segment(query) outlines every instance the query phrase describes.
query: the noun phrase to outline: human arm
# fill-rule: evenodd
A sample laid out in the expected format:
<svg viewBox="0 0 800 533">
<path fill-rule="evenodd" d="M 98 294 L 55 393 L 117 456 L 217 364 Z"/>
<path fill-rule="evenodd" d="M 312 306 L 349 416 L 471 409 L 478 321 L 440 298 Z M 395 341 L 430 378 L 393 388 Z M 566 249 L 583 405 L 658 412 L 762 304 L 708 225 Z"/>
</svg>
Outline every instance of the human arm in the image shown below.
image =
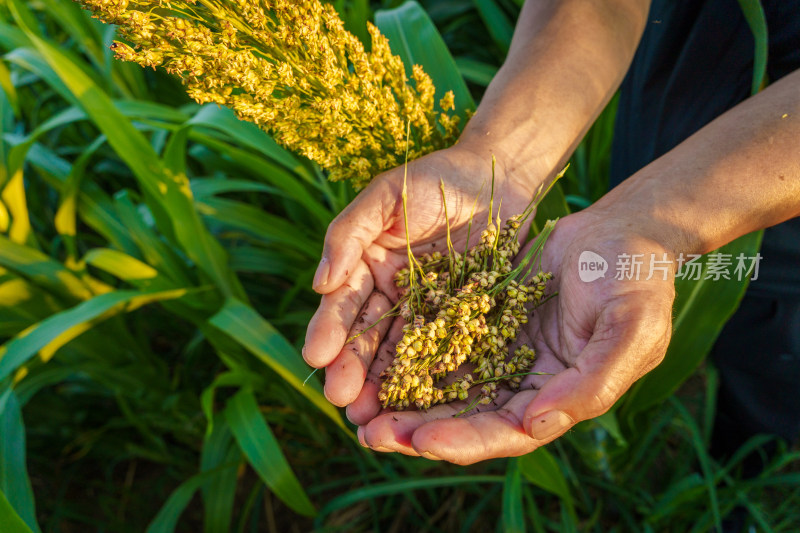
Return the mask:
<svg viewBox="0 0 800 533">
<path fill-rule="evenodd" d="M 490 163 L 493 153 L 498 161 L 496 196 L 503 199 L 504 214 L 520 212 L 542 182 L 554 176 L 621 82 L 644 28 L 649 2 L 645 0 L 611 0 L 592 2 L 584 0 L 528 1 L 523 9 L 507 61 L 489 87 L 482 103 L 455 147 L 435 153 L 408 165 L 410 244 L 444 251 L 444 216 L 438 191 L 440 177 L 447 187 L 450 222 L 457 237 L 462 237 L 471 204 L 490 176 Z M 404 173 L 402 167 L 378 176 L 328 228 L 323 255 L 313 285 L 324 297 L 309 327 L 303 357 L 314 367 L 326 367 L 326 394 L 335 405 L 350 405 L 359 393 L 383 329 L 377 328 L 358 342 L 363 346 L 343 347 L 358 319 L 374 320 L 388 303 L 372 292 L 374 288 L 391 297 L 390 277 L 402 264 L 405 238 L 400 198 Z M 368 314 L 358 318 L 362 305 Z M 489 191 L 483 187 L 484 204 Z"/>
<path fill-rule="evenodd" d="M 459 407 L 443 406 L 424 412 L 408 412 L 377 416 L 358 430 L 362 443 L 374 448 L 466 464 L 494 457 L 522 455 L 558 437 L 577 422 L 603 414 L 637 379 L 661 362 L 667 347 L 671 326 L 671 308 L 674 297 L 673 276 L 650 275 L 645 264 L 639 279 L 619 280 L 608 277 L 587 284 L 578 278 L 578 257 L 584 249 L 598 253 L 611 263 L 622 253 L 674 258 L 681 253 L 705 253 L 746 233 L 800 216 L 800 70 L 782 79 L 758 95 L 728 111 L 667 154 L 648 165 L 588 209 L 560 220 L 545 249 L 544 268 L 553 270 L 559 295 L 536 312 L 524 335 L 540 355 L 534 369 L 555 375 L 527 377 L 522 393 L 507 393 L 492 410 L 453 419 L 452 415 Z"/>
</svg>

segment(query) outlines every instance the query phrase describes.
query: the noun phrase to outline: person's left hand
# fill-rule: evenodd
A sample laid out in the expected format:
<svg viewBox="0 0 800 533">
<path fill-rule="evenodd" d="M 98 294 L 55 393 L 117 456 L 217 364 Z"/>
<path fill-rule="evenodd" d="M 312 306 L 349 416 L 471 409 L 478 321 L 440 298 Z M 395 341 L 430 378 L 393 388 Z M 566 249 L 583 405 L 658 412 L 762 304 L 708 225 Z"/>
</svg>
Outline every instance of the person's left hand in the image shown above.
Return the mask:
<svg viewBox="0 0 800 533">
<path fill-rule="evenodd" d="M 577 422 L 598 416 L 607 411 L 633 383 L 663 360 L 670 338 L 672 305 L 674 298 L 674 268 L 671 261 L 658 264 L 650 276 L 650 255 L 660 262 L 668 251 L 651 237 L 646 222 L 625 220 L 607 211 L 592 208 L 559 220 L 545 247 L 542 268 L 555 274 L 547 293 L 557 291 L 558 295 L 536 310 L 530 322 L 520 331 L 518 342 L 532 346 L 538 355 L 532 371 L 551 374 L 526 376 L 518 393 L 503 389 L 494 403 L 476 408 L 461 416 L 454 416 L 467 405 L 465 401 L 437 406 L 425 411 L 403 411 L 381 410 L 377 397 L 380 384 L 378 375 L 391 362 L 397 338 L 390 332 L 380 349 L 359 397 L 348 409 L 348 417 L 359 426 L 358 435 L 362 444 L 378 451 L 392 451 L 462 464 L 469 464 L 491 458 L 523 455 L 560 436 Z M 589 282 L 580 281 L 579 256 L 584 251 L 593 251 L 609 263 L 605 277 Z M 634 256 L 643 263 L 637 279 L 615 279 L 616 260 L 623 255 Z"/>
</svg>

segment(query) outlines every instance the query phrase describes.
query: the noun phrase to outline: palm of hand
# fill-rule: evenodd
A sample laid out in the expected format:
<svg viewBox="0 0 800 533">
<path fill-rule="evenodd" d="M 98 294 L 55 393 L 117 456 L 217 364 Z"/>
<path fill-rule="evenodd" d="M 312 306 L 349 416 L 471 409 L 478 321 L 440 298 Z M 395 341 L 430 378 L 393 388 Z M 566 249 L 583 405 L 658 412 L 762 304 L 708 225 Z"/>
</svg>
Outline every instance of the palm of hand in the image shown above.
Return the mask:
<svg viewBox="0 0 800 533">
<path fill-rule="evenodd" d="M 660 260 L 662 251 L 657 245 L 637 236 L 620 237 L 621 229 L 582 214 L 563 219 L 549 239 L 542 267 L 555 273 L 553 285 L 559 296 L 540 308 L 520 333 L 518 341 L 533 346 L 538 355 L 533 370 L 547 374 L 526 377 L 520 392 L 503 391 L 494 403 L 473 409 L 467 416 L 453 417 L 465 406 L 464 402 L 442 405 L 425 411 L 379 412 L 376 395 L 379 386 L 377 375 L 391 360 L 395 338 L 391 331 L 380 349 L 357 401 L 348 407 L 348 416 L 358 425 L 361 442 L 379 451 L 391 451 L 466 464 L 489 458 L 524 454 L 561 435 L 577 421 L 597 416 L 605 412 L 634 381 L 658 364 L 665 353 L 670 331 L 671 306 L 674 295 L 671 276 L 657 272 L 649 279 L 646 264 L 637 280 L 619 281 L 610 274 L 593 282 L 582 282 L 578 275 L 578 257 L 584 249 L 599 251 L 608 261 L 620 253 L 655 253 Z"/>
<path fill-rule="evenodd" d="M 330 225 L 326 241 L 327 253 L 314 283 L 317 291 L 325 293 L 319 308 L 308 327 L 304 356 L 311 366 L 326 367 L 326 395 L 332 403 L 344 406 L 358 399 L 373 357 L 389 326 L 386 320 L 370 329 L 392 306 L 398 296 L 393 280 L 395 273 L 408 264 L 403 206 L 401 199 L 405 169 L 397 168 L 379 177 Z M 449 220 L 453 245 L 462 250 L 466 247 L 469 220 L 476 198 L 479 205 L 487 205 L 491 187 L 491 162 L 462 150 L 436 152 L 409 164 L 407 177 L 408 191 L 407 213 L 408 225 L 408 241 L 415 253 L 439 251 L 447 253 L 447 234 L 445 220 Z M 502 212 L 510 215 L 523 211 L 532 193 L 507 177 L 502 169 L 498 169 L 495 185 L 495 214 L 502 198 Z M 489 212 L 474 212 L 473 236 L 479 234 Z M 442 201 L 441 183 L 446 191 L 447 219 Z M 358 338 L 345 346 L 347 339 L 359 334 Z M 336 287 L 330 293 L 325 285 Z"/>
</svg>

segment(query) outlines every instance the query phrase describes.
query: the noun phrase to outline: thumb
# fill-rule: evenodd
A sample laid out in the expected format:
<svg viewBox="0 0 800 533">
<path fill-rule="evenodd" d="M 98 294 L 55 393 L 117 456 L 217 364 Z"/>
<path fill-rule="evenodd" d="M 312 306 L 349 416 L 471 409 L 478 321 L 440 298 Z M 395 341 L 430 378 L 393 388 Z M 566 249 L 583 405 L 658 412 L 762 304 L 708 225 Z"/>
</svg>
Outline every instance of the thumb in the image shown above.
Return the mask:
<svg viewBox="0 0 800 533">
<path fill-rule="evenodd" d="M 355 268 L 363 253 L 392 222 L 400 196 L 400 190 L 393 184 L 388 175 L 384 174 L 375 178 L 329 225 L 324 241 L 322 256 L 312 283 L 313 290 L 321 294 L 328 294 L 340 287 Z"/>
<path fill-rule="evenodd" d="M 576 359 L 575 364 L 554 376 L 544 384 L 527 407 L 523 419 L 523 426 L 526 433 L 538 441 L 549 442 L 560 436 L 578 422 L 599 416 L 607 412 L 635 381 L 654 368 L 662 361 L 669 342 L 670 328 L 669 313 L 662 317 L 640 313 L 626 313 L 622 316 L 612 310 L 613 320 L 607 315 L 598 321 L 598 328 Z"/>
</svg>

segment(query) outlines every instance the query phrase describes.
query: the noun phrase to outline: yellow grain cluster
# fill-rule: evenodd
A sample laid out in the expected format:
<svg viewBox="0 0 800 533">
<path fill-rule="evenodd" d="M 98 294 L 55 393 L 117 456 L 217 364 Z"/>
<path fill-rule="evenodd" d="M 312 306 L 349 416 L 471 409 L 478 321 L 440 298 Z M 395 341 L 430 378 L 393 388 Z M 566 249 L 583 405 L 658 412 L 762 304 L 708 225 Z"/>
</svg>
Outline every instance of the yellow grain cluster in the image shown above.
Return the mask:
<svg viewBox="0 0 800 533">
<path fill-rule="evenodd" d="M 113 44 L 117 57 L 151 68 L 160 66 L 181 79 L 191 97 L 201 103 L 214 102 L 232 108 L 240 118 L 254 123 L 271 133 L 280 144 L 312 160 L 328 171 L 330 180 L 350 179 L 356 188 L 362 188 L 375 174 L 403 163 L 406 155 L 406 124 L 410 122 L 413 134 L 408 142 L 409 160 L 455 143 L 458 132 L 458 117 L 453 114 L 454 103 L 451 91 L 439 102 L 440 111 L 436 111 L 433 82 L 420 66 L 414 65 L 410 81 L 400 58 L 391 53 L 387 39 L 370 23 L 371 49 L 368 53 L 359 39 L 344 29 L 344 24 L 332 6 L 313 0 L 78 0 L 103 21 L 118 25 L 122 40 Z"/>
</svg>

